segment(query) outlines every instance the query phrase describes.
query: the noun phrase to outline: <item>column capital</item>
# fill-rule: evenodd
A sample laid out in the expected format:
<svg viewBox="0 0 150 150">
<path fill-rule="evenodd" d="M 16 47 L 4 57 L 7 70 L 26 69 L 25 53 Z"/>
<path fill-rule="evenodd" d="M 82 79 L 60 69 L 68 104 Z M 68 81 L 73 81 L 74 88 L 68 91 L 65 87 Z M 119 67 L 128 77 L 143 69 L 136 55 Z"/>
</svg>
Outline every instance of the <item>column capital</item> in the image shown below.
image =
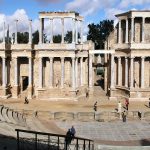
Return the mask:
<svg viewBox="0 0 150 150">
<path fill-rule="evenodd" d="M 141 60 L 142 58 L 144 60 L 146 56 L 141 56 Z"/>
<path fill-rule="evenodd" d="M 62 61 L 63 60 L 64 62 L 65 57 L 60 57 Z"/>
<path fill-rule="evenodd" d="M 136 57 L 134 56 L 130 56 L 130 59 L 134 59 Z"/>
</svg>

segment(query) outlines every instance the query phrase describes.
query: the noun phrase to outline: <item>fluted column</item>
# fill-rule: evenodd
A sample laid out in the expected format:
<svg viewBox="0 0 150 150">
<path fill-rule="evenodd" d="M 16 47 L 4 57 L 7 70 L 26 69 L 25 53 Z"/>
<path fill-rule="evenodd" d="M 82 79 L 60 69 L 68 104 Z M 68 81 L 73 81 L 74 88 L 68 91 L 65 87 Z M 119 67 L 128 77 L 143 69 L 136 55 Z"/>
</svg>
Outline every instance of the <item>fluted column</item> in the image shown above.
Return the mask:
<svg viewBox="0 0 150 150">
<path fill-rule="evenodd" d="M 5 43 L 5 21 L 3 24 L 3 43 Z"/>
<path fill-rule="evenodd" d="M 93 72 L 92 63 L 93 57 L 91 53 L 89 56 L 89 87 L 92 88 L 93 86 Z"/>
<path fill-rule="evenodd" d="M 50 43 L 53 43 L 53 19 L 50 19 Z"/>
<path fill-rule="evenodd" d="M 134 70 L 133 65 L 134 58 L 132 56 L 130 59 L 130 88 L 133 88 L 133 73 L 134 75 L 133 68 Z"/>
<path fill-rule="evenodd" d="M 144 66 L 145 57 L 141 57 L 141 88 L 144 88 L 144 74 L 145 64 Z"/>
<path fill-rule="evenodd" d="M 42 44 L 43 42 L 43 22 L 44 22 L 43 18 L 40 18 L 40 23 L 39 36 L 39 44 Z"/>
<path fill-rule="evenodd" d="M 6 58 L 4 56 L 2 59 L 2 71 L 3 83 L 2 82 L 3 87 L 6 87 Z"/>
<path fill-rule="evenodd" d="M 76 44 L 78 44 L 78 20 L 75 21 L 76 27 Z"/>
<path fill-rule="evenodd" d="M 17 26 L 18 20 L 15 20 L 15 44 L 19 43 L 17 41 L 17 34 L 18 30 L 17 32 Z"/>
<path fill-rule="evenodd" d="M 81 44 L 83 44 L 83 23 L 81 19 L 80 24 L 80 32 Z"/>
<path fill-rule="evenodd" d="M 129 58 L 125 57 L 125 87 L 128 87 L 128 59 Z"/>
<path fill-rule="evenodd" d="M 29 62 L 29 86 L 32 86 L 32 80 L 33 82 L 32 73 L 33 71 L 32 66 L 33 68 L 32 62 L 32 58 L 30 57 L 28 58 Z"/>
<path fill-rule="evenodd" d="M 135 42 L 134 41 L 134 18 L 131 18 L 131 43 Z"/>
<path fill-rule="evenodd" d="M 118 85 L 121 85 L 121 57 L 118 57 Z"/>
<path fill-rule="evenodd" d="M 114 88 L 114 54 L 111 54 L 111 83 L 110 87 L 113 88 Z"/>
<path fill-rule="evenodd" d="M 39 88 L 42 88 L 43 86 L 43 64 L 42 57 L 39 57 Z"/>
<path fill-rule="evenodd" d="M 75 24 L 75 20 L 76 19 L 72 18 L 72 43 L 75 43 L 75 26 L 76 28 Z"/>
<path fill-rule="evenodd" d="M 76 57 L 75 62 L 75 68 L 76 80 L 76 87 L 78 87 L 78 57 Z"/>
<path fill-rule="evenodd" d="M 145 40 L 145 18 L 143 16 L 142 21 L 142 41 L 144 44 Z"/>
<path fill-rule="evenodd" d="M 81 57 L 80 60 L 80 85 L 83 86 L 83 57 Z"/>
<path fill-rule="evenodd" d="M 64 43 L 64 18 L 61 18 L 62 26 L 62 38 L 61 43 Z"/>
<path fill-rule="evenodd" d="M 15 71 L 15 86 L 18 86 L 18 59 L 16 58 L 14 58 Z"/>
<path fill-rule="evenodd" d="M 118 36 L 118 43 L 121 43 L 121 20 L 119 18 L 119 23 L 118 30 L 119 28 L 118 33 L 119 31 Z"/>
<path fill-rule="evenodd" d="M 129 32 L 128 23 L 128 18 L 126 18 L 126 36 L 125 43 L 128 43 L 129 39 L 128 41 L 128 30 Z"/>
<path fill-rule="evenodd" d="M 75 88 L 75 59 L 76 58 L 72 57 L 72 85 L 73 91 Z"/>
<path fill-rule="evenodd" d="M 49 58 L 50 62 L 50 88 L 54 87 L 53 86 L 53 57 L 51 57 Z"/>
<path fill-rule="evenodd" d="M 65 72 L 65 68 L 64 63 L 65 65 L 64 61 L 64 57 L 61 57 L 61 88 L 64 88 L 64 78 Z"/>
</svg>

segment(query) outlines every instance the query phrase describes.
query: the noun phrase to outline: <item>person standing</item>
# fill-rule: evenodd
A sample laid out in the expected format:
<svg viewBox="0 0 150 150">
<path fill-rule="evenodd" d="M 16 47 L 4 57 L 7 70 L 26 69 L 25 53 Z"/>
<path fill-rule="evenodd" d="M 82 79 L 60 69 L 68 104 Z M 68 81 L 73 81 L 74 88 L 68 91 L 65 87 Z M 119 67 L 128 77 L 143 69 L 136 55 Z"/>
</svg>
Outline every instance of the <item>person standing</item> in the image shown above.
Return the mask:
<svg viewBox="0 0 150 150">
<path fill-rule="evenodd" d="M 72 140 L 74 139 L 76 132 L 75 128 L 73 127 L 75 126 L 72 126 L 70 132 L 71 132 L 71 136 Z"/>
<path fill-rule="evenodd" d="M 125 99 L 125 104 L 127 112 L 128 111 L 129 101 L 128 99 Z"/>
<path fill-rule="evenodd" d="M 121 118 L 122 106 L 121 102 L 119 100 L 118 105 L 118 112 L 120 116 L 120 120 Z"/>
<path fill-rule="evenodd" d="M 94 110 L 96 113 L 97 109 L 97 100 L 94 104 Z"/>
<path fill-rule="evenodd" d="M 126 119 L 127 115 L 125 110 L 123 113 L 122 111 L 122 121 L 125 122 L 126 122 Z"/>
</svg>

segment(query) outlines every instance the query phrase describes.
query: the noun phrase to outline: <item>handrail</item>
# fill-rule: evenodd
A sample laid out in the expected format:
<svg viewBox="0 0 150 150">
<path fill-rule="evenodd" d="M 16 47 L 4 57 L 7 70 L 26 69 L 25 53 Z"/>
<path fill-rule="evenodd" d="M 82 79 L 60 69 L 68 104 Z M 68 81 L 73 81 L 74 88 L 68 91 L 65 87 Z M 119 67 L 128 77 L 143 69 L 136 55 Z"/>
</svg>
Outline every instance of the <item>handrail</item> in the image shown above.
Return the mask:
<svg viewBox="0 0 150 150">
<path fill-rule="evenodd" d="M 43 150 L 43 147 L 46 150 L 54 149 L 52 148 L 53 146 L 58 150 L 72 150 L 73 147 L 73 150 L 80 150 L 78 149 L 87 150 L 94 150 L 94 141 L 90 139 L 87 139 L 79 137 L 72 137 L 67 135 L 63 135 L 51 133 L 40 132 L 28 130 L 19 129 L 15 129 L 16 132 L 17 130 L 17 150 L 28 150 L 29 146 L 31 149 L 31 146 L 33 150 Z M 19 133 L 22 133 L 33 134 L 34 137 L 32 138 L 26 138 L 19 135 Z M 45 140 L 37 137 L 40 135 L 44 136 Z M 57 140 L 56 141 L 52 141 L 53 138 Z M 74 141 L 72 144 L 71 141 Z M 63 138 L 63 143 L 62 141 Z"/>
<path fill-rule="evenodd" d="M 19 129 L 15 129 L 15 131 L 20 132 L 29 133 L 42 135 L 55 136 L 64 137 L 65 139 L 66 135 L 59 134 L 49 133 L 42 132 L 27 130 Z M 87 140 L 93 142 L 95 142 L 93 140 L 85 138 L 77 137 L 75 135 L 74 139 L 83 140 Z"/>
</svg>

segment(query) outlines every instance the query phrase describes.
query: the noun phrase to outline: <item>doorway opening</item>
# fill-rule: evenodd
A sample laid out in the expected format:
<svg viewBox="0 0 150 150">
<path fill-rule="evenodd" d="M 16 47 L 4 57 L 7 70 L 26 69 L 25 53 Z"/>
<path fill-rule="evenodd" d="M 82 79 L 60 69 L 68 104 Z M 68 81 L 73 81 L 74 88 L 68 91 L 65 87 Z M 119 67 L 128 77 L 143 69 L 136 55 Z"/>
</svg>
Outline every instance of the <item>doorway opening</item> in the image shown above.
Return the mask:
<svg viewBox="0 0 150 150">
<path fill-rule="evenodd" d="M 25 91 L 27 89 L 28 85 L 28 78 L 29 80 L 28 76 L 22 76 L 22 87 L 23 85 L 22 90 Z"/>
</svg>

